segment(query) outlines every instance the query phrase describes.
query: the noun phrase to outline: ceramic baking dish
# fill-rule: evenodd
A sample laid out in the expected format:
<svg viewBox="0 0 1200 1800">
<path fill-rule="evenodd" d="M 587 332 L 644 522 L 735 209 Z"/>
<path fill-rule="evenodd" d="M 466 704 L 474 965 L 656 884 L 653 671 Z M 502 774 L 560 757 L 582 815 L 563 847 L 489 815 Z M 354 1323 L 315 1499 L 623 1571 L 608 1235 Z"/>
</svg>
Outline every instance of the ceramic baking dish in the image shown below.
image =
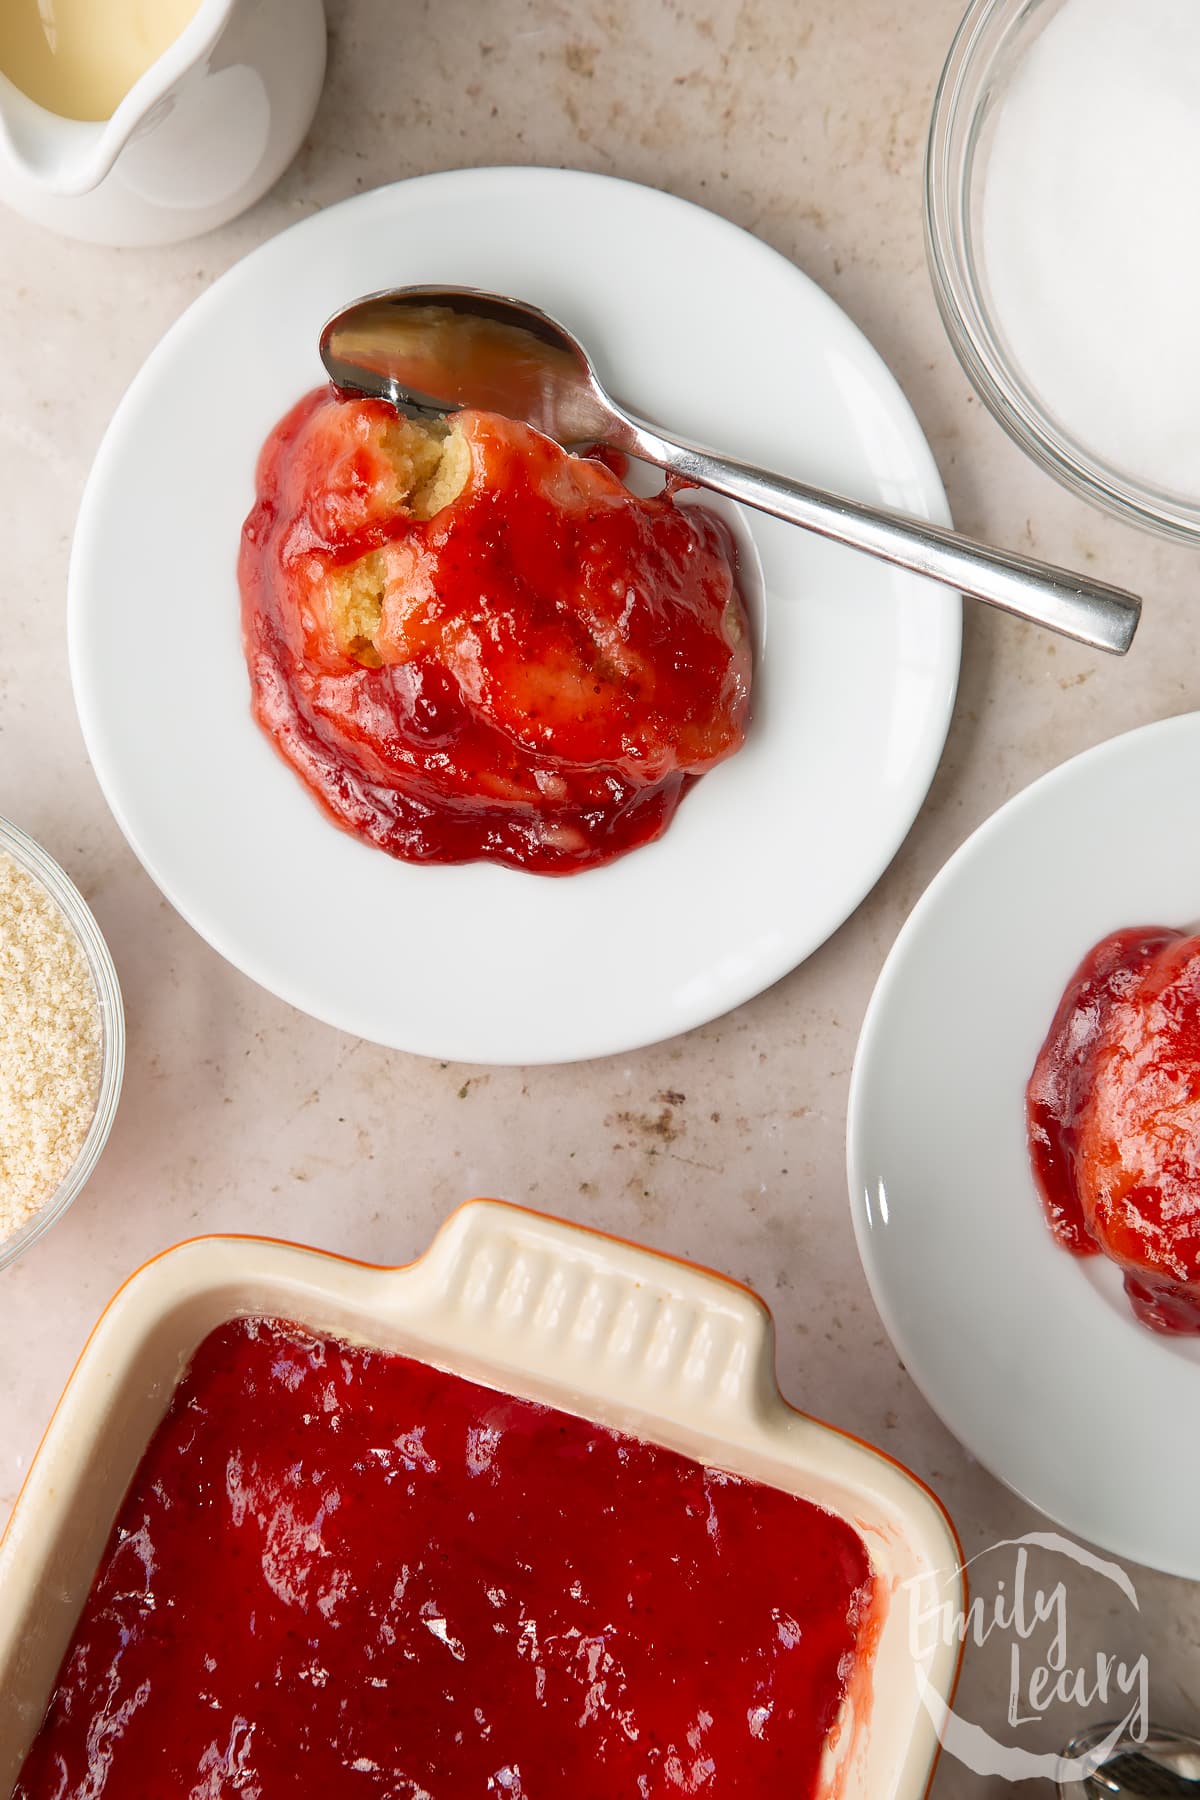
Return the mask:
<svg viewBox="0 0 1200 1800">
<path fill-rule="evenodd" d="M 823 1789 L 840 1800 L 915 1800 L 925 1792 L 937 1750 L 932 1717 L 951 1694 L 957 1670 L 956 1645 L 910 1645 L 910 1584 L 935 1582 L 940 1601 L 961 1608 L 961 1554 L 949 1520 L 930 1492 L 891 1458 L 788 1407 L 775 1384 L 771 1314 L 752 1292 L 708 1271 L 503 1202 L 479 1200 L 459 1208 L 417 1263 L 382 1269 L 276 1241 L 214 1236 L 185 1242 L 150 1261 L 118 1292 L 95 1328 L 55 1412 L 0 1545 L 0 1795 L 8 1793 L 45 1708 L 54 1679 L 127 1484 L 192 1352 L 209 1330 L 232 1316 L 259 1312 L 286 1316 L 314 1329 L 399 1351 L 507 1392 L 549 1403 L 808 1498 L 851 1521 L 869 1547 L 883 1616 L 873 1648 L 857 1673 L 824 1764 Z"/>
</svg>

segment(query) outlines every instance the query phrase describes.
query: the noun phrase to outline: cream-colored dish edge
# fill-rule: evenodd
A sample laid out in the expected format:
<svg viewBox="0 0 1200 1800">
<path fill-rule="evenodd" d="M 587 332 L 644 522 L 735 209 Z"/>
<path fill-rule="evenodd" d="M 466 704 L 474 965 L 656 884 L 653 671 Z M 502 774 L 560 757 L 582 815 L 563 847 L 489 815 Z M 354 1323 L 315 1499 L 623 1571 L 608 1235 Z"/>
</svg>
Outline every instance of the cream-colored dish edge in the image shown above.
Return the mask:
<svg viewBox="0 0 1200 1800">
<path fill-rule="evenodd" d="M 795 1410 L 782 1399 L 774 1376 L 772 1315 L 751 1291 L 707 1270 L 504 1202 L 476 1199 L 455 1211 L 420 1260 L 401 1268 L 377 1267 L 269 1239 L 200 1237 L 165 1251 L 132 1276 L 110 1303 L 84 1348 L 35 1458 L 0 1546 L 0 1794 L 8 1792 L 33 1737 L 125 1489 L 193 1350 L 211 1329 L 232 1316 L 259 1313 L 287 1316 L 309 1327 L 408 1354 L 501 1390 L 555 1405 L 807 1498 L 849 1520 L 861 1534 L 873 1561 L 879 1603 L 875 1642 L 853 1684 L 826 1759 L 822 1791 L 841 1800 L 917 1800 L 926 1790 L 938 1750 L 927 1699 L 949 1699 L 957 1673 L 956 1647 L 940 1644 L 918 1660 L 910 1644 L 907 1584 L 936 1574 L 941 1601 L 961 1607 L 960 1550 L 950 1521 L 932 1494 L 902 1466 L 856 1439 Z"/>
</svg>

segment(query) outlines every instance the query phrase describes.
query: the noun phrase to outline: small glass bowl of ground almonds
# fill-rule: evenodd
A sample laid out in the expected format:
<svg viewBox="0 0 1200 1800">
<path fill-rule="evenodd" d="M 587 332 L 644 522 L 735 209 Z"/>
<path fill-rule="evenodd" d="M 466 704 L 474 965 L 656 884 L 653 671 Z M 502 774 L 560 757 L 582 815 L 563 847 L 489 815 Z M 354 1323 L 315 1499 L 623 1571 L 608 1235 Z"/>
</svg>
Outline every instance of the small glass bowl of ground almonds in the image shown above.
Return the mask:
<svg viewBox="0 0 1200 1800">
<path fill-rule="evenodd" d="M 107 1137 L 117 1105 L 124 1064 L 124 1019 L 120 992 L 111 957 L 94 918 L 68 877 L 34 841 L 0 816 L 0 1270 L 8 1266 L 66 1210 L 90 1176 Z"/>
</svg>

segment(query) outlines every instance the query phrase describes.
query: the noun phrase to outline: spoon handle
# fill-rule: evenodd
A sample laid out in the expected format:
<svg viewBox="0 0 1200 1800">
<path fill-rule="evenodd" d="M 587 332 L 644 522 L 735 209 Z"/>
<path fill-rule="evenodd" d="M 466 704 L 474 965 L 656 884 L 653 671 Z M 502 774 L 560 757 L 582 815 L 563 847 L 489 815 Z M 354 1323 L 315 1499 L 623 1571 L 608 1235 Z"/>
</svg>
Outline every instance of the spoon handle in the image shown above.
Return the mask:
<svg viewBox="0 0 1200 1800">
<path fill-rule="evenodd" d="M 1131 1800 L 1144 1796 L 1148 1800 L 1168 1800 L 1174 1796 L 1200 1796 L 1200 1780 L 1186 1776 L 1152 1758 L 1143 1751 L 1127 1751 L 1119 1753 L 1102 1764 L 1088 1777 L 1087 1786 L 1090 1793 L 1126 1796 Z"/>
<path fill-rule="evenodd" d="M 1133 640 L 1141 610 L 1141 600 L 1127 592 L 1012 552 L 991 548 L 932 523 L 858 502 L 715 454 L 698 446 L 663 438 L 655 428 L 627 415 L 632 435 L 619 446 L 687 480 L 998 607 L 1095 648 L 1124 655 Z"/>
</svg>

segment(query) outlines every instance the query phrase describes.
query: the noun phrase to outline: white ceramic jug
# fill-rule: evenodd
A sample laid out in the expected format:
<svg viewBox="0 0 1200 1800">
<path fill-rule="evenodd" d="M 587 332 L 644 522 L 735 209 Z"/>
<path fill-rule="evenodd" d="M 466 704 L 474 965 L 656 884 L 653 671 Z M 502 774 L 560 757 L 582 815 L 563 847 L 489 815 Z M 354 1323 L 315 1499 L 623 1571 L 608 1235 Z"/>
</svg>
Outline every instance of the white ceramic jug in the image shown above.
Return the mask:
<svg viewBox="0 0 1200 1800">
<path fill-rule="evenodd" d="M 57 232 L 94 242 L 119 245 L 166 243 L 208 231 L 250 206 L 274 183 L 297 152 L 315 110 L 325 69 L 325 24 L 322 0 L 201 0 L 180 34 L 127 92 L 109 119 L 94 123 L 59 116 L 33 101 L 0 72 L 0 201 Z"/>
</svg>

